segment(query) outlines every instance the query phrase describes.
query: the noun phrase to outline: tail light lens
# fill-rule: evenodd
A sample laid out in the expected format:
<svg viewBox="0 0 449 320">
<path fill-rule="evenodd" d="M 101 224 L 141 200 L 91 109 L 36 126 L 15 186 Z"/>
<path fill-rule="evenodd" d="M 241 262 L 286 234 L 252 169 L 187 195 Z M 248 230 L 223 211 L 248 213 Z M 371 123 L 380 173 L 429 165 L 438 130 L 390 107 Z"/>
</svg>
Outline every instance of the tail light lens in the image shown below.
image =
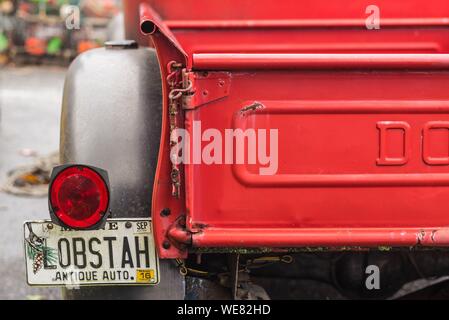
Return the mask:
<svg viewBox="0 0 449 320">
<path fill-rule="evenodd" d="M 49 201 L 52 218 L 66 226 L 75 229 L 90 229 L 101 225 L 107 216 L 109 204 L 109 194 L 107 173 L 103 170 L 89 166 L 79 165 L 72 165 L 68 166 L 62 166 L 54 168 L 50 185 L 49 194 Z"/>
</svg>

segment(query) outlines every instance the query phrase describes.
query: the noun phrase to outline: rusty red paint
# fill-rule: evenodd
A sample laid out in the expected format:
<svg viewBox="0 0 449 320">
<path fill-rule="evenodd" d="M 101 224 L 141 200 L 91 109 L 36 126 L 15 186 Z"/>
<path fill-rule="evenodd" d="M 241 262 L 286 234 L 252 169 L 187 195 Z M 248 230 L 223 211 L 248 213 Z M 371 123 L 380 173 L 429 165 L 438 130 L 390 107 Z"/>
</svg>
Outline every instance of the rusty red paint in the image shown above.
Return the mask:
<svg viewBox="0 0 449 320">
<path fill-rule="evenodd" d="M 221 247 L 223 242 L 232 247 L 264 247 L 268 242 L 275 247 L 331 247 L 335 248 L 347 246 L 376 247 L 383 243 L 389 246 L 403 247 L 418 246 L 449 246 L 449 229 L 413 229 L 415 228 L 405 229 L 386 228 L 378 229 L 374 228 L 344 229 L 330 229 L 324 228 L 318 229 L 262 228 L 258 229 L 242 228 L 206 228 L 201 233 L 193 234 L 193 246 L 198 247 Z M 184 241 L 180 237 L 178 241 Z"/>
<path fill-rule="evenodd" d="M 440 0 L 377 1 L 383 13 L 380 30 L 367 31 L 363 22 L 364 7 L 372 3 L 362 0 L 352 1 L 343 7 L 337 2 L 285 0 L 291 10 L 286 10 L 275 1 L 263 0 L 255 7 L 247 0 L 238 1 L 238 9 L 229 10 L 227 2 L 201 2 L 201 10 L 195 10 L 199 4 L 189 0 L 168 2 L 153 0 L 154 11 L 147 5 L 142 6 L 141 22 L 149 21 L 148 30 L 157 50 L 161 67 L 173 60 L 181 63 L 192 80 L 201 77 L 202 72 L 228 72 L 230 85 L 224 95 L 213 82 L 196 82 L 193 89 L 199 95 L 183 115 L 183 127 L 191 134 L 194 121 L 202 121 L 203 129 L 214 128 L 222 132 L 228 128 L 279 129 L 279 171 L 273 176 L 255 175 L 258 165 L 225 165 L 185 164 L 182 173 L 182 196 L 176 200 L 170 194 L 167 83 L 163 82 L 164 97 L 163 132 L 153 198 L 153 221 L 160 258 L 186 257 L 185 243 L 197 247 L 212 247 L 387 246 L 449 246 L 448 216 L 449 206 L 449 150 L 443 152 L 449 143 L 449 136 L 433 135 L 433 129 L 446 130 L 449 119 L 449 28 L 449 2 Z M 168 218 L 157 214 L 167 206 L 173 212 Z M 162 245 L 166 240 L 175 245 L 166 250 Z M 163 80 L 168 75 L 165 66 L 162 70 Z M 255 101 L 264 108 L 253 108 Z M 390 129 L 403 132 L 395 136 Z M 210 95 L 221 98 L 209 100 Z"/>
<path fill-rule="evenodd" d="M 183 226 L 178 223 L 176 223 L 173 225 L 168 229 L 167 236 L 168 239 L 172 240 L 172 244 L 173 242 L 179 246 L 180 244 L 185 245 L 191 245 L 192 243 L 192 233 L 186 230 L 184 226 Z M 181 248 L 182 250 L 186 248 Z"/>
<path fill-rule="evenodd" d="M 170 258 L 187 257 L 187 250 L 181 250 L 176 246 L 166 246 L 165 249 L 163 244 L 168 240 L 167 234 L 169 229 L 177 220 L 185 208 L 184 192 L 182 192 L 179 198 L 173 197 L 171 187 L 171 166 L 169 154 L 170 150 L 169 137 L 170 131 L 168 120 L 168 97 L 169 91 L 167 77 L 171 71 L 166 68 L 172 60 L 184 66 L 187 64 L 187 57 L 184 51 L 180 47 L 177 41 L 160 19 L 156 12 L 148 5 L 142 4 L 140 7 L 140 27 L 146 22 L 154 25 L 150 33 L 152 37 L 151 39 L 157 51 L 161 70 L 162 83 L 163 107 L 161 134 L 161 140 L 158 157 L 158 164 L 156 169 L 155 180 L 153 191 L 154 200 L 152 204 L 152 218 L 155 235 L 155 241 L 161 257 Z M 168 208 L 172 213 L 167 216 L 159 214 L 164 210 Z"/>
<path fill-rule="evenodd" d="M 226 97 L 230 91 L 231 81 L 230 74 L 226 72 L 205 72 L 199 73 L 190 72 L 186 73 L 187 80 L 191 83 L 194 88 L 202 88 L 193 91 L 183 99 L 183 109 L 194 109 L 213 101 Z"/>
<path fill-rule="evenodd" d="M 417 244 L 422 246 L 426 246 L 445 247 L 449 246 L 449 229 L 447 228 L 438 228 L 440 229 L 426 230 L 421 230 L 417 232 Z"/>
</svg>

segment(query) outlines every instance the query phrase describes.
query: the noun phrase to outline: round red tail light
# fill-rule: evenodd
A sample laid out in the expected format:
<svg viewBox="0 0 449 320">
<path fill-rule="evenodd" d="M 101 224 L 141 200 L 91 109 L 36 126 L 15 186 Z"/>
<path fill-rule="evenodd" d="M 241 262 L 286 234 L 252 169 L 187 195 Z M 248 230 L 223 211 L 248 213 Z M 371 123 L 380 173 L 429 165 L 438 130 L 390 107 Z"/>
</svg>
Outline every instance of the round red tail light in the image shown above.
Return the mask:
<svg viewBox="0 0 449 320">
<path fill-rule="evenodd" d="M 104 178 L 95 170 L 89 167 L 77 165 L 61 168 L 55 175 L 50 185 L 50 208 L 54 216 L 65 225 L 71 228 L 78 229 L 85 229 L 90 228 L 100 223 L 105 216 L 107 212 L 109 204 L 109 193 L 107 184 Z"/>
</svg>

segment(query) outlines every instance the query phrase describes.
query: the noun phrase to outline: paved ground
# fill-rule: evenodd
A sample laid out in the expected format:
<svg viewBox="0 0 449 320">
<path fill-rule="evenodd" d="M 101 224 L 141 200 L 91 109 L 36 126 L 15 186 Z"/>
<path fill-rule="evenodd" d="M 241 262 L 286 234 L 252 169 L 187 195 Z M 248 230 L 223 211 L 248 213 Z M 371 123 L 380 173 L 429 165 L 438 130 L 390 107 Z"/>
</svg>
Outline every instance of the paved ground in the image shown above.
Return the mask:
<svg viewBox="0 0 449 320">
<path fill-rule="evenodd" d="M 39 155 L 45 155 L 58 149 L 60 108 L 65 69 L 52 67 L 31 67 L 11 68 L 0 68 L 0 187 L 4 181 L 7 172 L 17 166 L 33 162 L 33 158 L 27 158 L 20 154 L 21 149 L 27 148 L 37 151 Z M 39 198 L 19 197 L 0 192 L 0 282 L 0 299 L 60 299 L 60 289 L 34 288 L 27 286 L 25 278 L 22 230 L 23 220 L 48 218 L 47 198 Z"/>
</svg>

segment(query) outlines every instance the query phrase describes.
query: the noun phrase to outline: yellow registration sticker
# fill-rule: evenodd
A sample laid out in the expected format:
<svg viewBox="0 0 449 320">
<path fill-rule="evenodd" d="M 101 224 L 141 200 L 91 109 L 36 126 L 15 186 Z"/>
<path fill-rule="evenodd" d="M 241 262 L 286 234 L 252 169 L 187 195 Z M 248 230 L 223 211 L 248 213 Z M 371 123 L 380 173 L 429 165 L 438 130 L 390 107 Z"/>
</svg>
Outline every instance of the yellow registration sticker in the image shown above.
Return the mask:
<svg viewBox="0 0 449 320">
<path fill-rule="evenodd" d="M 154 282 L 154 270 L 152 269 L 137 269 L 136 272 L 136 282 L 139 283 L 149 283 Z"/>
</svg>

